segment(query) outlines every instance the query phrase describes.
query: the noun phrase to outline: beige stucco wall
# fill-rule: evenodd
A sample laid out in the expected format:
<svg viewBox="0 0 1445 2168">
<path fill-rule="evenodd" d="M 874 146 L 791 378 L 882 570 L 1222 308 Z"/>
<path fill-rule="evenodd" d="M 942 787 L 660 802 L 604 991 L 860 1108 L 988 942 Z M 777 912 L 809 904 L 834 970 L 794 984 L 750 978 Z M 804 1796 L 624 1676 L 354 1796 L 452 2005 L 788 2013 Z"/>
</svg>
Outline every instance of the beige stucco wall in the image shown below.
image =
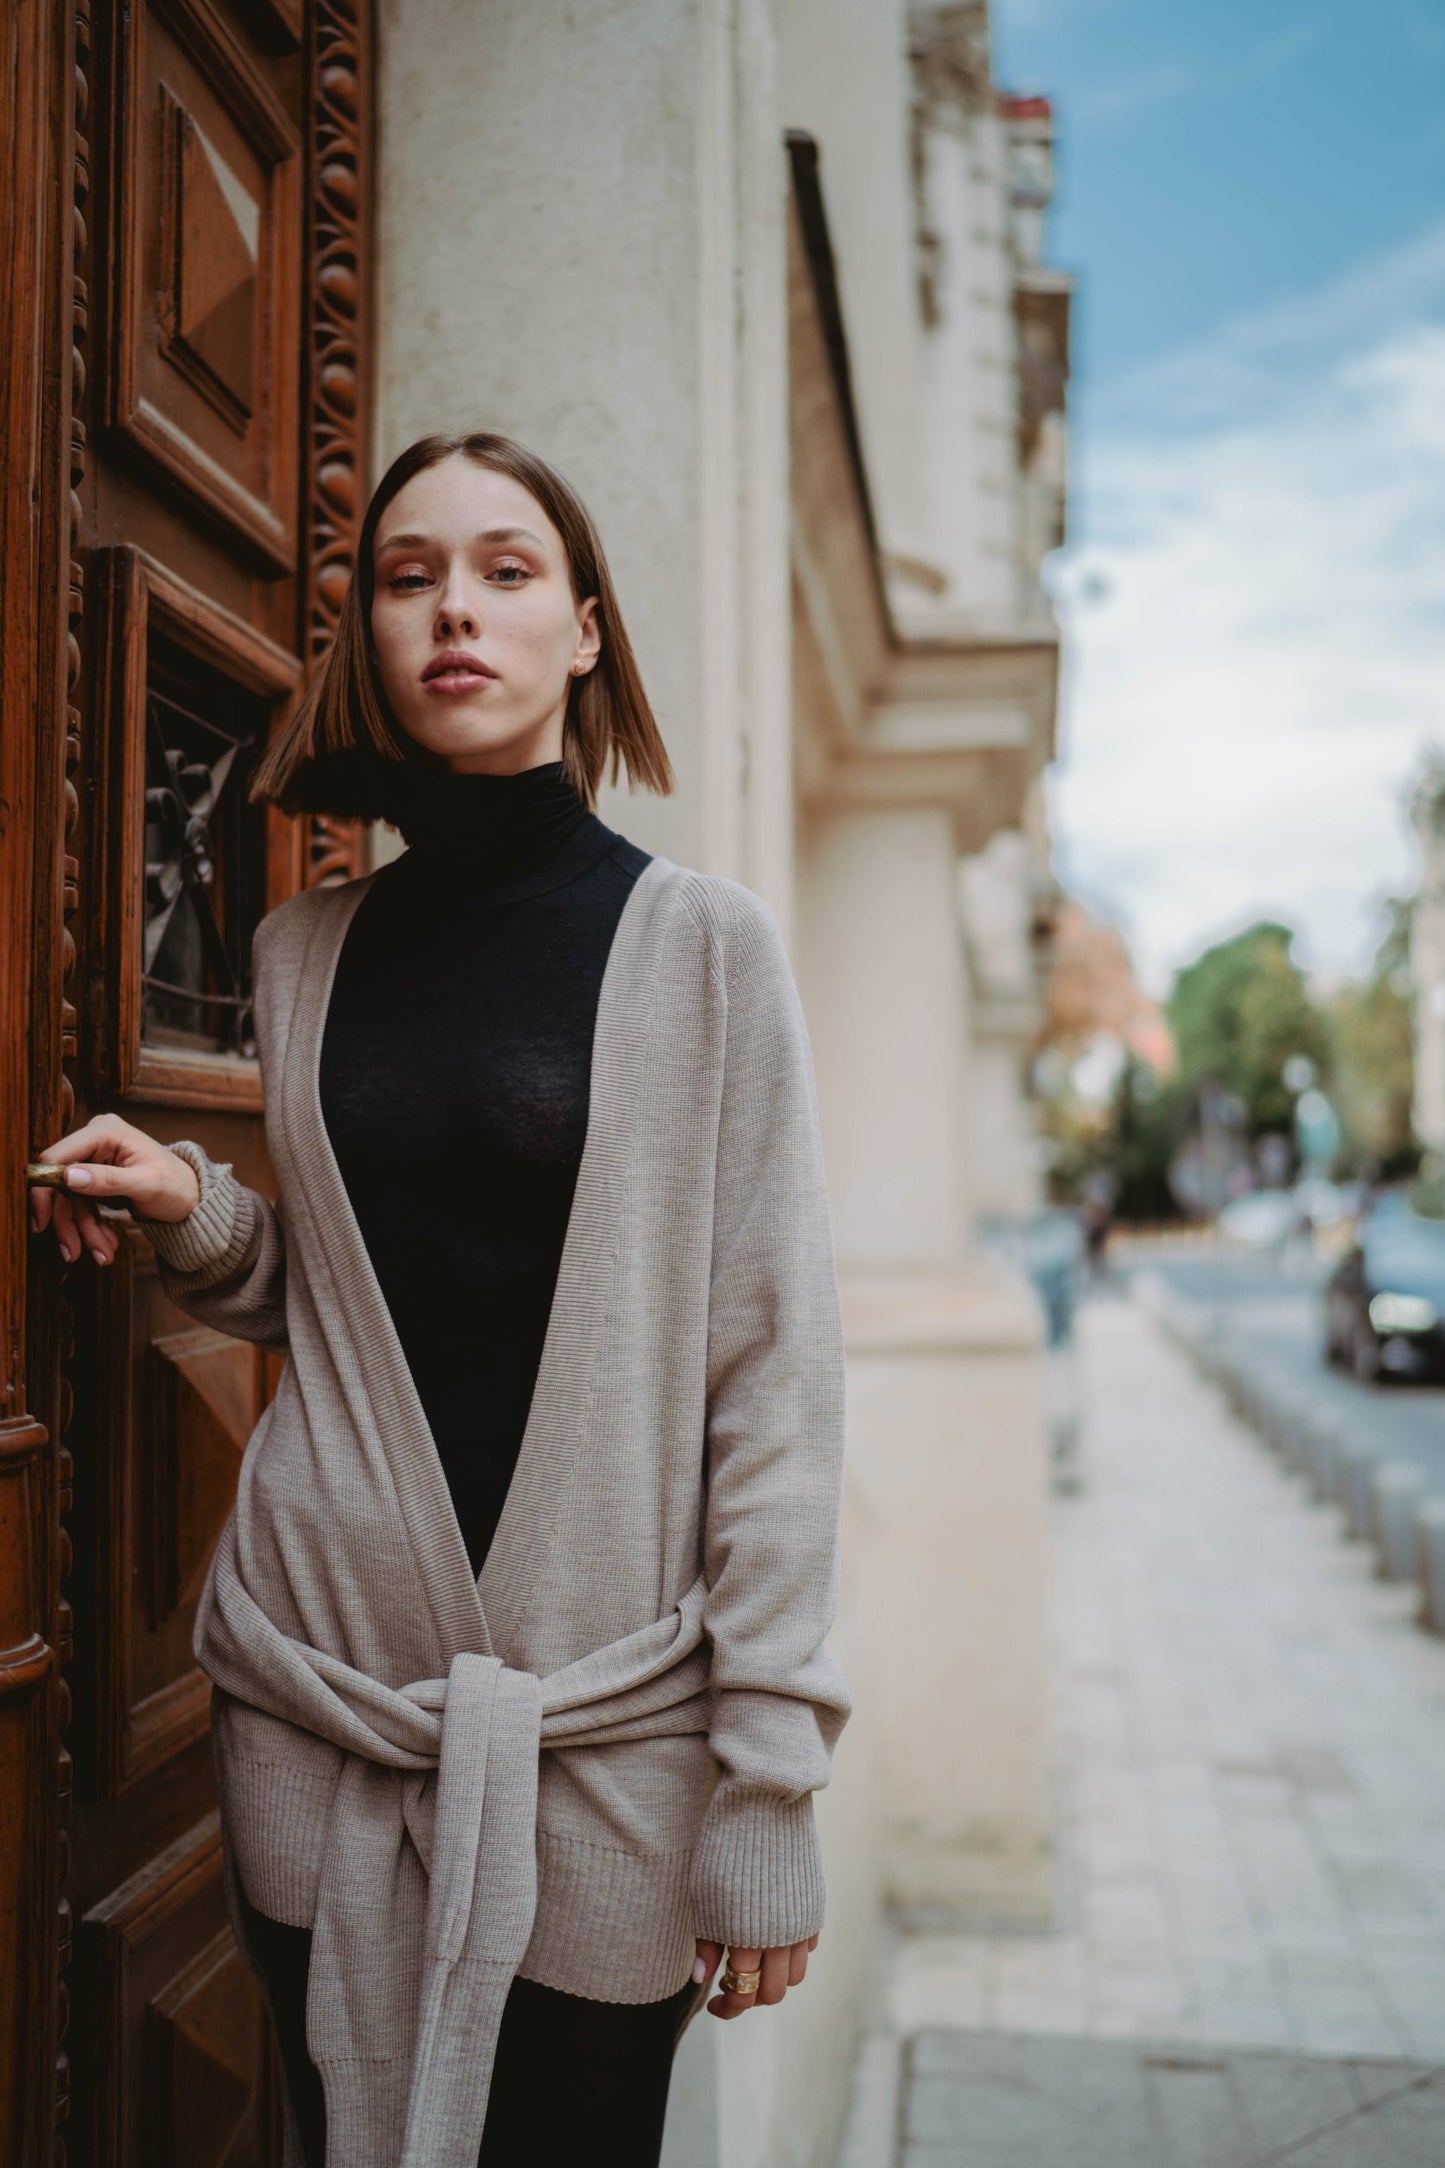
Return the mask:
<svg viewBox="0 0 1445 2168">
<path fill-rule="evenodd" d="M 780 86 L 783 123 L 811 134 L 818 144 L 865 455 L 885 548 L 914 555 L 926 547 L 924 444 L 919 428 L 919 352 L 910 240 L 913 217 L 909 161 L 907 0 L 780 0 Z"/>
<path fill-rule="evenodd" d="M 414 436 L 435 428 L 500 427 L 532 444 L 574 480 L 597 519 L 680 787 L 669 801 L 604 792 L 601 816 L 654 852 L 747 881 L 792 929 L 793 834 L 783 222 L 786 198 L 772 9 L 762 0 L 637 0 L 561 13 L 513 0 L 388 0 L 381 13 L 379 74 L 377 470 Z M 870 1818 L 866 1713 L 850 1729 L 819 1811 L 829 1873 L 829 1920 L 806 1990 L 778 2011 L 724 2027 L 708 2016 L 695 2023 L 679 2057 L 669 2121 L 668 2168 L 746 2158 L 824 2168 L 836 2149 L 881 1870 Z M 856 1576 L 851 1572 L 835 1641 L 851 1678 L 858 1649 L 848 1646 Z"/>
<path fill-rule="evenodd" d="M 377 470 L 412 438 L 436 428 L 492 427 L 516 434 L 556 463 L 577 485 L 600 525 L 628 624 L 680 783 L 674 799 L 609 798 L 601 812 L 647 848 L 745 879 L 789 913 L 785 358 L 781 266 L 785 175 L 777 133 L 772 14 L 765 0 L 647 0 L 560 12 L 515 0 L 385 0 L 379 21 L 377 238 Z"/>
<path fill-rule="evenodd" d="M 626 0 L 563 12 L 516 0 L 382 0 L 378 77 L 376 468 L 425 430 L 479 426 L 512 431 L 563 467 L 595 513 L 680 785 L 670 801 L 606 792 L 601 815 L 652 851 L 742 879 L 770 900 L 789 936 L 814 1043 L 850 1342 L 843 1599 L 833 1643 L 855 1692 L 855 1710 L 818 1808 L 828 1870 L 828 1921 L 804 1991 L 735 2025 L 695 2021 L 677 2061 L 666 2168 L 712 2168 L 744 2158 L 775 2168 L 828 2168 L 835 2157 L 883 1892 L 1036 1918 L 1049 1901 L 1042 1641 L 1047 1560 L 1036 1307 L 1017 1281 L 975 1254 L 974 999 L 958 910 L 956 809 L 800 806 L 795 773 L 806 735 L 792 680 L 784 124 L 819 133 L 875 485 L 889 546 L 917 550 L 927 518 L 918 453 L 902 0 Z M 835 699 L 851 654 L 847 613 L 798 686 L 832 675 Z"/>
</svg>

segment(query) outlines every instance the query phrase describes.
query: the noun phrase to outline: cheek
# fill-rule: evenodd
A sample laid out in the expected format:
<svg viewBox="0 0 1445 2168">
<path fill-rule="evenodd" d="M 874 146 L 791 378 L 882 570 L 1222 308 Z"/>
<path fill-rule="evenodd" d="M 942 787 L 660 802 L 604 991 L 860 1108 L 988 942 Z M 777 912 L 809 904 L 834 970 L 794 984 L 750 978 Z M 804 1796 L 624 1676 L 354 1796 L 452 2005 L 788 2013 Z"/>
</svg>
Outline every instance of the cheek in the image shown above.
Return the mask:
<svg viewBox="0 0 1445 2168">
<path fill-rule="evenodd" d="M 575 624 L 570 612 L 560 612 L 551 600 L 532 602 L 530 596 L 512 615 L 507 632 L 517 663 L 548 675 L 567 668 L 575 638 Z"/>
<path fill-rule="evenodd" d="M 405 613 L 390 610 L 383 606 L 374 608 L 371 623 L 371 643 L 384 681 L 391 681 L 408 675 L 410 654 L 416 639 L 415 629 L 408 625 Z"/>
</svg>

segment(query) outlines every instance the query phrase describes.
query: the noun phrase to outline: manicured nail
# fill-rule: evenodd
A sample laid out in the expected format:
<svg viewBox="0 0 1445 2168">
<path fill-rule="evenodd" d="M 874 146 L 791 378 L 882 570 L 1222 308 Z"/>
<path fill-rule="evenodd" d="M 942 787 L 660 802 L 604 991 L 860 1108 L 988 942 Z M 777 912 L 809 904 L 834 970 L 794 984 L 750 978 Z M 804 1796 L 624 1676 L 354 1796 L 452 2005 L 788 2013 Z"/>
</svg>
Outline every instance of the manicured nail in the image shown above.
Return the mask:
<svg viewBox="0 0 1445 2168">
<path fill-rule="evenodd" d="M 106 1252 L 101 1248 L 93 1246 L 91 1250 L 92 1259 L 99 1265 L 105 1265 L 108 1261 Z"/>
<path fill-rule="evenodd" d="M 700 1984 L 707 1978 L 707 1969 L 705 1960 L 701 1956 L 697 1956 L 692 1971 L 692 1979 L 694 1984 Z"/>
<path fill-rule="evenodd" d="M 67 1172 L 67 1187 L 85 1188 L 92 1185 L 92 1176 L 90 1170 L 83 1166 L 72 1166 Z"/>
</svg>

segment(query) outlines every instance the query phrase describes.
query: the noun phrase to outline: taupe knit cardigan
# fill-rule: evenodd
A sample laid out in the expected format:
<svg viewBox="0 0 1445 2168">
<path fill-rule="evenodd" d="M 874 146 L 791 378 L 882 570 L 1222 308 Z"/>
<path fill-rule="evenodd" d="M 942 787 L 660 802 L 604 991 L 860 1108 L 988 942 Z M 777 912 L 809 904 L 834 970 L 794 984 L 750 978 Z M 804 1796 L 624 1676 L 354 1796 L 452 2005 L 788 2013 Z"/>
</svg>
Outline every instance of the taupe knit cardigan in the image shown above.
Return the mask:
<svg viewBox="0 0 1445 2168">
<path fill-rule="evenodd" d="M 592 1999 L 635 2002 L 668 1996 L 688 1979 L 697 1935 L 741 1947 L 793 1943 L 821 1927 L 825 1894 L 812 1807 L 851 1702 L 824 1640 L 836 1610 L 843 1425 L 843 1336 L 808 1037 L 779 928 L 765 903 L 742 885 L 653 857 L 633 887 L 617 928 L 599 995 L 587 1135 L 533 1399 L 504 1511 L 479 1581 L 472 1576 L 436 1449 L 327 1138 L 317 1082 L 331 978 L 349 919 L 376 874 L 291 899 L 263 920 L 254 947 L 257 1030 L 278 1199 L 273 1206 L 187 1139 L 174 1146 L 201 1176 L 201 1201 L 179 1225 L 147 1224 L 166 1293 L 192 1316 L 288 1354 L 276 1394 L 255 1428 L 200 1605 L 195 1653 L 214 1681 L 213 1727 L 232 1919 L 245 1942 L 235 1880 L 263 1913 L 314 1930 L 306 2032 L 327 2092 L 328 2160 L 355 2168 L 474 2168 L 502 2005 L 514 1973 Z"/>
</svg>

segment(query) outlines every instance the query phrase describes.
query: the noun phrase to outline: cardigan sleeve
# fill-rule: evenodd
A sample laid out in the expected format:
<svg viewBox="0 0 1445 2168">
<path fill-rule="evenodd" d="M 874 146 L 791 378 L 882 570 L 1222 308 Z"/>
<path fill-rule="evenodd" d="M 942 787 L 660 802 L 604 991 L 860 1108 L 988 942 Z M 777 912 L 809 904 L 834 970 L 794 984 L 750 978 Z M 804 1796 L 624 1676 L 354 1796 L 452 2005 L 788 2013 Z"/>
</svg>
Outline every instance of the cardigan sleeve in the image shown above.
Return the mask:
<svg viewBox="0 0 1445 2168">
<path fill-rule="evenodd" d="M 236 1337 L 280 1350 L 288 1345 L 285 1301 L 286 1255 L 282 1208 L 236 1180 L 230 1163 L 215 1163 L 200 1144 L 185 1138 L 168 1146 L 196 1172 L 201 1196 L 186 1218 L 178 1222 L 140 1221 L 155 1253 L 162 1290 L 177 1307 L 197 1320 Z"/>
<path fill-rule="evenodd" d="M 833 1747 L 852 1709 L 847 1683 L 823 1643 L 837 1610 L 844 1425 L 843 1329 L 810 1051 L 800 1002 L 780 930 L 765 902 L 734 883 L 737 908 L 732 936 L 709 1306 L 704 1554 L 713 1700 L 710 1742 L 721 1769 L 694 1855 L 691 1890 L 696 1935 L 740 1948 L 773 1947 L 806 1939 L 823 1924 L 824 1884 L 811 1794 L 828 1781 Z"/>
<path fill-rule="evenodd" d="M 229 1162 L 216 1163 L 196 1141 L 182 1138 L 169 1146 L 196 1174 L 201 1196 L 186 1218 L 178 1222 L 140 1221 L 153 1249 L 163 1292 L 185 1313 L 219 1330 L 276 1350 L 287 1347 L 285 1233 L 281 1207 L 238 1181 Z M 264 960 L 278 924 L 294 907 L 295 899 L 271 912 L 257 928 L 252 945 L 252 971 L 258 1034 L 265 1011 L 260 992 Z"/>
</svg>

